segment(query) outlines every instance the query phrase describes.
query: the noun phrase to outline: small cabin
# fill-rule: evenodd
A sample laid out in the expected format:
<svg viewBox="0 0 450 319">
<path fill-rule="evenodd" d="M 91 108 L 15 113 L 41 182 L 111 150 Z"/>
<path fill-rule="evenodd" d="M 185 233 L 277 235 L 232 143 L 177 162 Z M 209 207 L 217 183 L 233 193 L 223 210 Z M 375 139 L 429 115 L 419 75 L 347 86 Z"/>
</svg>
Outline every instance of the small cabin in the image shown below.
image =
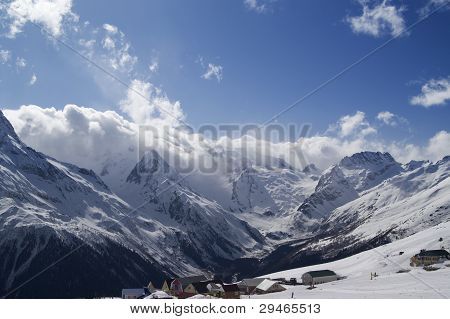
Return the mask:
<svg viewBox="0 0 450 319">
<path fill-rule="evenodd" d="M 171 284 L 175 278 L 165 278 L 161 290 L 165 292 L 165 293 L 169 293 L 170 291 Z"/>
<path fill-rule="evenodd" d="M 155 292 L 156 290 L 156 289 L 152 282 L 150 281 L 148 285 L 147 286 L 148 291 L 151 293 Z"/>
<path fill-rule="evenodd" d="M 275 281 L 269 279 L 265 279 L 255 288 L 254 292 L 257 294 L 263 294 L 279 292 L 286 290 L 282 285 Z"/>
<path fill-rule="evenodd" d="M 335 281 L 339 278 L 338 277 L 335 272 L 328 270 L 321 270 L 317 271 L 311 271 L 306 273 L 302 275 L 302 283 L 305 285 L 310 285 L 321 284 L 329 282 Z"/>
<path fill-rule="evenodd" d="M 419 253 L 410 258 L 410 265 L 413 266 L 428 266 L 434 264 L 443 262 L 450 259 L 450 255 L 448 251 L 442 249 L 440 250 L 423 250 Z"/>
<path fill-rule="evenodd" d="M 215 297 L 219 297 L 223 295 L 224 291 L 222 287 L 223 282 L 220 280 L 210 280 L 208 281 L 194 282 L 189 284 L 184 290 L 185 294 L 199 295 L 197 294 L 210 295 Z"/>
<path fill-rule="evenodd" d="M 184 290 L 185 293 L 194 295 L 201 294 L 207 294 L 209 293 L 208 286 L 207 288 L 208 283 L 206 282 L 193 282 L 186 286 L 186 287 Z"/>
<path fill-rule="evenodd" d="M 194 276 L 178 278 L 173 280 L 170 286 L 170 290 L 172 294 L 176 295 L 182 298 L 188 297 L 192 295 L 193 294 L 189 292 L 185 292 L 185 290 L 190 284 L 195 283 L 206 281 L 208 280 L 204 275 L 200 275 L 198 276 Z"/>
<path fill-rule="evenodd" d="M 244 279 L 240 282 L 238 284 L 240 291 L 245 294 L 249 294 L 253 293 L 255 289 L 259 284 L 265 280 L 265 278 L 247 278 L 249 279 Z"/>
</svg>

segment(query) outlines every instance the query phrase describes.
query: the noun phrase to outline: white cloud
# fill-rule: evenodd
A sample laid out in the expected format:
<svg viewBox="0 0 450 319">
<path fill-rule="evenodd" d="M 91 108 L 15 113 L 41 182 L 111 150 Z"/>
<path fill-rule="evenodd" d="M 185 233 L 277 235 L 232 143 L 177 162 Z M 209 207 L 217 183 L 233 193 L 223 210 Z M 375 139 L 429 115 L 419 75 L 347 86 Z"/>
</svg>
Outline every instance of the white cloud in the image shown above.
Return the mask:
<svg viewBox="0 0 450 319">
<path fill-rule="evenodd" d="M 353 115 L 346 115 L 340 118 L 337 126 L 332 126 L 330 131 L 337 130 L 340 137 L 346 137 L 356 133 L 358 134 L 362 134 L 363 136 L 376 133 L 376 129 L 371 126 L 365 117 L 365 112 L 358 111 Z"/>
<path fill-rule="evenodd" d="M 433 160 L 437 160 L 441 158 L 450 154 L 450 133 L 445 131 L 440 131 L 434 136 L 430 139 L 428 144 L 425 150 L 425 156 Z"/>
<path fill-rule="evenodd" d="M 450 77 L 446 79 L 433 79 L 424 84 L 421 89 L 421 94 L 416 96 L 411 99 L 411 104 L 416 105 L 427 107 L 446 104 L 450 99 Z"/>
<path fill-rule="evenodd" d="M 64 21 L 71 21 L 79 19 L 71 10 L 72 6 L 72 0 L 14 0 L 7 5 L 6 10 L 7 18 L 9 26 L 9 31 L 8 36 L 13 38 L 18 34 L 22 32 L 24 26 L 29 22 L 37 24 L 41 26 L 54 37 L 59 37 L 63 32 L 63 25 Z"/>
<path fill-rule="evenodd" d="M 386 33 L 389 33 L 393 36 L 399 36 L 405 29 L 405 22 L 402 13 L 404 10 L 403 6 L 398 8 L 390 4 L 388 0 L 385 0 L 371 7 L 367 4 L 368 1 L 359 0 L 363 8 L 362 16 L 348 17 L 346 20 L 350 25 L 352 29 L 355 33 L 362 33 L 378 37 Z"/>
<path fill-rule="evenodd" d="M 127 97 L 120 102 L 120 107 L 123 112 L 129 115 L 134 122 L 140 124 L 152 124 L 156 126 L 161 126 L 165 125 L 170 127 L 179 125 L 184 118 L 180 103 L 179 101 L 171 102 L 165 94 L 151 83 L 138 80 L 133 80 L 127 92 Z"/>
<path fill-rule="evenodd" d="M 103 27 L 107 32 L 113 34 L 117 34 L 118 32 L 118 27 L 110 24 L 104 24 Z"/>
<path fill-rule="evenodd" d="M 450 2 L 450 0 L 429 0 L 429 4 L 436 5 L 440 6 L 439 5 L 449 4 Z"/>
<path fill-rule="evenodd" d="M 82 38 L 80 40 L 79 38 L 78 44 L 83 47 L 87 49 L 93 49 L 97 41 L 94 39 L 87 40 Z"/>
<path fill-rule="evenodd" d="M 159 67 L 159 62 L 157 58 L 152 58 L 151 62 L 148 67 L 151 73 L 156 73 L 158 71 Z"/>
<path fill-rule="evenodd" d="M 223 67 L 219 65 L 211 64 L 213 63 L 208 63 L 208 65 L 206 69 L 204 75 L 203 73 L 202 78 L 209 80 L 210 79 L 216 78 L 216 79 L 219 83 L 223 78 Z"/>
<path fill-rule="evenodd" d="M 114 37 L 116 35 L 120 36 L 118 38 L 119 40 L 123 40 L 124 36 L 124 35 L 121 31 L 120 33 L 118 27 L 110 24 L 104 24 L 102 29 L 106 30 L 106 34 L 102 41 L 103 47 L 104 48 L 110 50 L 111 50 L 115 49 L 116 45 L 116 41 Z"/>
<path fill-rule="evenodd" d="M 129 151 L 136 148 L 136 138 L 137 126 L 126 120 L 116 112 L 110 111 L 101 112 L 91 108 L 80 107 L 75 105 L 66 105 L 61 111 L 54 108 L 43 108 L 33 105 L 27 105 L 15 110 L 4 110 L 5 116 L 10 120 L 20 137 L 29 145 L 44 153 L 63 161 L 76 164 L 80 166 L 95 169 L 100 169 L 101 160 L 106 155 L 124 153 L 135 161 L 135 154 Z"/>
<path fill-rule="evenodd" d="M 267 8 L 266 4 L 261 0 L 244 0 L 244 3 L 246 7 L 250 10 L 260 13 L 266 12 Z"/>
<path fill-rule="evenodd" d="M 32 86 L 37 82 L 37 78 L 36 74 L 33 73 L 33 74 L 29 82 L 29 85 Z"/>
<path fill-rule="evenodd" d="M 450 142 L 450 132 L 444 131 L 439 131 L 433 136 L 429 139 L 426 145 L 422 146 L 417 145 L 413 144 L 398 143 L 394 142 L 388 145 L 387 150 L 399 161 L 404 163 L 408 162 L 412 160 L 427 160 L 436 161 L 441 159 L 445 156 L 449 156 Z"/>
<path fill-rule="evenodd" d="M 111 50 L 115 48 L 115 43 L 114 41 L 111 37 L 107 36 L 103 39 L 103 48 L 110 50 Z"/>
<path fill-rule="evenodd" d="M 383 111 L 377 114 L 377 120 L 381 121 L 383 125 L 385 125 L 394 127 L 398 125 L 401 125 L 410 129 L 409 125 L 409 121 L 405 118 L 388 111 Z"/>
<path fill-rule="evenodd" d="M 384 112 L 380 112 L 377 116 L 377 119 L 383 122 L 387 125 L 394 126 L 397 124 L 395 120 L 395 115 L 392 113 L 388 111 L 382 111 Z"/>
<path fill-rule="evenodd" d="M 1 64 L 5 64 L 10 60 L 11 56 L 11 52 L 7 50 L 0 50 L 0 62 Z"/>
<path fill-rule="evenodd" d="M 437 9 L 443 6 L 450 4 L 450 0 L 429 0 L 427 4 L 420 10 L 419 11 L 420 14 L 424 15 L 428 14 L 433 10 Z M 445 9 L 449 9 L 448 5 Z"/>
<path fill-rule="evenodd" d="M 139 58 L 131 53 L 132 49 L 130 43 L 127 39 L 124 33 L 115 26 L 110 24 L 106 24 L 101 28 L 93 28 L 88 24 L 86 25 L 81 25 L 77 34 L 75 34 L 75 41 L 80 51 L 92 61 L 111 72 L 120 72 L 122 76 L 127 75 L 131 75 L 135 69 L 135 66 Z M 105 80 L 109 76 L 99 74 L 98 70 L 92 69 L 96 72 L 95 76 L 99 79 L 98 82 L 103 81 L 107 82 L 106 86 L 110 86 L 110 79 Z"/>
<path fill-rule="evenodd" d="M 25 68 L 27 64 L 25 59 L 23 58 L 17 57 L 16 62 L 16 66 L 19 68 Z"/>
<path fill-rule="evenodd" d="M 126 41 L 124 33 L 120 31 L 113 35 L 108 31 L 111 35 L 106 35 L 103 40 L 103 47 L 109 51 L 107 58 L 109 64 L 115 71 L 124 72 L 131 72 L 138 60 L 137 56 L 132 55 L 130 54 L 131 44 Z"/>
</svg>

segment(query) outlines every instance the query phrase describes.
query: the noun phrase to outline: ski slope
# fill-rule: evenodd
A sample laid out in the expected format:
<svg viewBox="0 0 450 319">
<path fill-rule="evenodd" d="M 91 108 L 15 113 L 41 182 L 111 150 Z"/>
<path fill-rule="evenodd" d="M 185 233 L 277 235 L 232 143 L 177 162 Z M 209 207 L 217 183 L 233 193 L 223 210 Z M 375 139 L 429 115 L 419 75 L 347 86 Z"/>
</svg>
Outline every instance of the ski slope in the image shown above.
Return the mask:
<svg viewBox="0 0 450 319">
<path fill-rule="evenodd" d="M 328 269 L 334 271 L 343 279 L 333 282 L 317 285 L 315 289 L 309 290 L 307 286 L 300 285 L 296 286 L 284 286 L 288 289 L 282 292 L 264 295 L 254 295 L 250 298 L 267 298 L 272 299 L 291 298 L 293 293 L 295 298 L 390 298 L 450 298 L 450 260 L 435 266 L 441 269 L 434 271 L 427 271 L 421 268 L 409 266 L 409 258 L 423 249 L 439 249 L 443 247 L 448 250 L 450 246 L 450 221 L 435 226 L 398 241 L 334 262 L 289 270 L 262 276 L 269 278 L 298 278 L 299 282 L 302 275 L 307 271 Z M 375 272 L 379 275 L 371 281 L 370 272 Z M 410 270 L 406 273 L 398 273 L 399 270 Z M 444 241 L 438 241 L 442 237 Z"/>
</svg>

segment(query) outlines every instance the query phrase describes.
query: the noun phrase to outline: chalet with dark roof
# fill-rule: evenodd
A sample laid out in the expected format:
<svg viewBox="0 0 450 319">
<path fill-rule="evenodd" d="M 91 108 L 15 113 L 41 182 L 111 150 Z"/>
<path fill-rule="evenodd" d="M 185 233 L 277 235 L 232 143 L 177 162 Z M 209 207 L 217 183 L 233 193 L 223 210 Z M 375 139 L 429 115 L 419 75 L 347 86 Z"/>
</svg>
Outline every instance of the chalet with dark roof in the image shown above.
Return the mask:
<svg viewBox="0 0 450 319">
<path fill-rule="evenodd" d="M 427 266 L 438 263 L 441 263 L 445 261 L 450 259 L 450 253 L 443 249 L 439 249 L 441 250 L 423 250 L 419 253 L 410 258 L 410 265 L 413 266 Z"/>
<path fill-rule="evenodd" d="M 223 294 L 223 298 L 226 299 L 240 299 L 240 290 L 238 285 L 236 284 L 223 284 L 222 287 L 224 292 Z"/>
</svg>

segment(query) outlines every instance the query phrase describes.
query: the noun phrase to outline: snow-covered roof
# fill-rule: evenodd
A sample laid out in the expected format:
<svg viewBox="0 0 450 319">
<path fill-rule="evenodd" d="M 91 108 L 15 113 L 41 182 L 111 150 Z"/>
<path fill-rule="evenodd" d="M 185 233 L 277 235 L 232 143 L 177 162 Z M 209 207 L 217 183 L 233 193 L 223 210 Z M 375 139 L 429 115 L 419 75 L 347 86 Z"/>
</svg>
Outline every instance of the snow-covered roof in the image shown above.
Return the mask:
<svg viewBox="0 0 450 319">
<path fill-rule="evenodd" d="M 254 287 L 258 286 L 261 282 L 265 280 L 265 278 L 252 278 L 248 279 L 243 279 L 241 282 L 242 285 L 247 286 Z"/>
<path fill-rule="evenodd" d="M 173 299 L 173 297 L 166 293 L 162 291 L 157 291 L 144 298 L 145 299 Z"/>
<path fill-rule="evenodd" d="M 271 288 L 274 284 L 277 284 L 277 282 L 272 280 L 266 279 L 265 279 L 255 288 L 264 291 L 266 291 Z"/>
<path fill-rule="evenodd" d="M 210 291 L 217 291 L 224 292 L 224 287 L 223 289 L 221 284 L 213 283 L 208 283 L 207 288 Z"/>
<path fill-rule="evenodd" d="M 196 294 L 198 295 L 195 295 L 191 297 L 187 298 L 188 299 L 219 299 L 217 298 L 212 296 L 208 296 L 200 294 Z"/>
</svg>

